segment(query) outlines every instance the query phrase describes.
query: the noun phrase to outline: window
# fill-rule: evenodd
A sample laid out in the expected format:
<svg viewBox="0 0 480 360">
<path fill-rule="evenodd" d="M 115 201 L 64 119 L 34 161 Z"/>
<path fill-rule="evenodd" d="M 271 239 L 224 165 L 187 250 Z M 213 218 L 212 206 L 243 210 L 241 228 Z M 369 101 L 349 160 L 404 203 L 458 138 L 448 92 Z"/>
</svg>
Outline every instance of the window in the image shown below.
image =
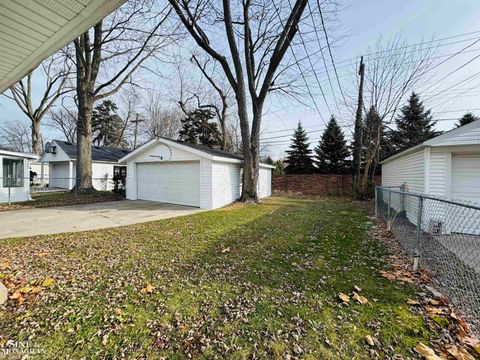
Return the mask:
<svg viewBox="0 0 480 360">
<path fill-rule="evenodd" d="M 3 158 L 3 187 L 23 187 L 24 168 L 23 163 L 23 159 L 11 159 Z"/>
</svg>

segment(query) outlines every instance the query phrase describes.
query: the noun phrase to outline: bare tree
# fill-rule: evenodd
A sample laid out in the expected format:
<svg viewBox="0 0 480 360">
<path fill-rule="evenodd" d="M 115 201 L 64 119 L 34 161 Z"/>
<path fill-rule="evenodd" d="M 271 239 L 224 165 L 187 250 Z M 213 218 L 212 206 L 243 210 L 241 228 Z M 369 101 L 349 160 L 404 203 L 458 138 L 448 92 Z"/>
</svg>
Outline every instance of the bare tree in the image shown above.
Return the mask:
<svg viewBox="0 0 480 360">
<path fill-rule="evenodd" d="M 374 121 L 376 128 L 370 130 L 370 138 L 365 151 L 365 160 L 360 190 L 360 194 L 366 195 L 369 176 L 372 165 L 378 154 L 383 128 L 392 122 L 399 106 L 406 96 L 414 87 L 419 85 L 432 66 L 432 56 L 436 49 L 427 43 L 425 47 L 421 45 L 413 47 L 408 45 L 401 35 L 397 35 L 390 41 L 384 44 L 381 39 L 378 40 L 374 54 L 387 53 L 388 56 L 375 56 L 369 59 L 365 71 L 364 107 L 369 111 L 375 111 L 378 116 L 378 121 Z"/>
<path fill-rule="evenodd" d="M 266 0 L 254 2 L 250 0 L 235 1 L 227 0 L 218 1 L 206 0 L 185 1 L 181 0 L 169 0 L 181 21 L 198 46 L 211 58 L 219 63 L 235 95 L 241 131 L 244 158 L 242 195 L 241 201 L 258 201 L 257 187 L 259 171 L 259 153 L 260 147 L 259 138 L 263 109 L 267 95 L 274 90 L 285 91 L 290 82 L 282 82 L 283 70 L 280 66 L 299 28 L 308 0 L 296 0 L 291 7 L 289 2 Z M 212 38 L 220 38 L 228 43 L 228 50 L 214 45 Z M 250 101 L 253 116 L 251 126 L 248 111 Z M 210 36 L 206 33 L 210 30 Z"/>
<path fill-rule="evenodd" d="M 72 111 L 65 107 L 57 109 L 53 110 L 52 109 L 49 113 L 47 121 L 46 126 L 50 127 L 62 133 L 67 142 L 75 143 L 76 137 L 77 117 L 77 113 Z"/>
<path fill-rule="evenodd" d="M 166 23 L 171 9 L 166 7 L 157 11 L 155 2 L 138 0 L 128 2 L 108 17 L 74 40 L 75 50 L 74 62 L 76 67 L 76 98 L 78 105 L 77 140 L 77 176 L 76 189 L 83 191 L 92 190 L 92 169 L 91 156 L 92 134 L 92 115 L 95 102 L 113 95 L 119 91 L 125 83 L 133 84 L 132 76 L 152 54 L 172 42 L 174 38 L 168 30 L 160 31 Z"/>
<path fill-rule="evenodd" d="M 157 92 L 148 96 L 148 102 L 145 107 L 145 111 L 144 120 L 141 125 L 141 132 L 148 140 L 157 137 L 176 138 L 181 127 L 181 119 L 182 115 L 180 111 L 175 109 L 166 109 L 164 106 L 164 100 Z"/>
<path fill-rule="evenodd" d="M 63 95 L 72 89 L 66 88 L 67 79 L 70 73 L 70 69 L 57 54 L 45 61 L 35 70 L 29 73 L 26 78 L 21 80 L 10 88 L 10 94 L 3 94 L 7 97 L 15 102 L 23 113 L 29 118 L 31 125 L 30 135 L 32 144 L 31 151 L 36 154 L 40 154 L 42 150 L 42 142 L 40 129 L 41 121 L 57 100 Z M 34 73 L 40 73 L 46 79 L 45 84 L 41 92 L 42 94 L 38 106 L 34 105 L 32 92 L 36 92 L 41 89 L 34 88 L 32 84 L 32 78 Z"/>
<path fill-rule="evenodd" d="M 21 121 L 8 121 L 1 125 L 0 126 L 0 143 L 2 146 L 14 151 L 23 152 L 32 152 L 32 144 L 31 131 L 30 127 L 27 122 Z M 42 149 L 40 139 L 40 150 Z"/>
<path fill-rule="evenodd" d="M 208 63 L 208 59 L 202 65 L 195 55 L 193 55 L 192 60 L 196 65 L 202 74 L 208 82 L 218 95 L 220 102 L 219 106 L 213 101 L 208 104 L 200 104 L 199 97 L 197 93 L 195 95 L 198 101 L 198 108 L 208 108 L 213 109 L 216 115 L 220 128 L 221 137 L 220 142 L 220 147 L 222 150 L 226 150 L 228 145 L 229 139 L 229 135 L 227 131 L 227 112 L 229 107 L 228 100 L 228 91 L 219 81 L 215 79 L 213 73 L 208 71 L 207 67 Z"/>
</svg>

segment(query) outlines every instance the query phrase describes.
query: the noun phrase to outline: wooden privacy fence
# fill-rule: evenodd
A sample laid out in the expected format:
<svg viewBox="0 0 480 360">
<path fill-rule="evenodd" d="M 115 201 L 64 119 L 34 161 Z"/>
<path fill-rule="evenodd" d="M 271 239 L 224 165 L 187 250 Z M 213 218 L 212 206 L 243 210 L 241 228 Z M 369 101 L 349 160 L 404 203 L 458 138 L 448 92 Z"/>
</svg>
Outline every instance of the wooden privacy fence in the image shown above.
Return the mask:
<svg viewBox="0 0 480 360">
<path fill-rule="evenodd" d="M 318 196 L 338 196 L 345 197 L 353 195 L 353 175 L 333 175 L 311 174 L 289 174 L 287 175 L 275 175 L 272 179 L 272 191 L 275 193 L 287 193 Z M 375 176 L 375 184 L 381 184 L 381 176 Z"/>
</svg>

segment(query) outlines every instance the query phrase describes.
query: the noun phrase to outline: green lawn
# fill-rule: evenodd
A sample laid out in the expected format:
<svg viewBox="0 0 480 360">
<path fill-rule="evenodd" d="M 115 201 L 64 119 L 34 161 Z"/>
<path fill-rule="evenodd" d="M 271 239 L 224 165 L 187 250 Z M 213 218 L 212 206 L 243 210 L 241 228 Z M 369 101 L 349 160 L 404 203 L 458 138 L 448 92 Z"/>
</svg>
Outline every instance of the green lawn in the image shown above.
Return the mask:
<svg viewBox="0 0 480 360">
<path fill-rule="evenodd" d="M 0 247 L 0 268 L 5 282 L 13 285 L 12 292 L 22 286 L 32 288 L 53 277 L 53 286 L 44 286 L 39 294 L 25 293 L 23 306 L 11 299 L 0 314 L 0 333 L 4 339 L 29 340 L 46 351 L 42 358 L 110 358 L 125 355 L 129 358 L 186 358 L 188 354 L 195 358 L 285 358 L 296 355 L 308 359 L 370 359 L 374 348 L 382 358 L 397 354 L 413 358 L 412 349 L 420 340 L 428 344 L 430 335 L 422 317 L 411 312 L 405 300 L 415 296 L 415 288 L 385 279 L 377 273 L 385 267 L 386 250 L 367 235 L 371 224 L 364 210 L 347 200 L 310 200 L 273 197 L 260 205 L 233 205 L 224 209 L 178 218 L 107 230 L 7 240 Z M 350 293 L 355 285 L 362 288 L 361 294 L 369 300 L 368 306 L 352 302 L 347 306 L 341 304 L 337 297 L 338 292 Z M 364 339 L 367 334 L 379 340 L 378 347 L 370 348 Z M 148 283 L 154 287 L 153 292 L 141 291 Z"/>
<path fill-rule="evenodd" d="M 0 211 L 24 209 L 25 208 L 40 208 L 56 206 L 79 204 L 83 204 L 107 201 L 121 200 L 123 197 L 110 191 L 99 191 L 84 193 L 76 193 L 69 191 L 56 191 L 54 192 L 41 192 L 32 194 L 32 201 L 14 203 L 10 205 L 6 204 L 0 204 Z"/>
</svg>

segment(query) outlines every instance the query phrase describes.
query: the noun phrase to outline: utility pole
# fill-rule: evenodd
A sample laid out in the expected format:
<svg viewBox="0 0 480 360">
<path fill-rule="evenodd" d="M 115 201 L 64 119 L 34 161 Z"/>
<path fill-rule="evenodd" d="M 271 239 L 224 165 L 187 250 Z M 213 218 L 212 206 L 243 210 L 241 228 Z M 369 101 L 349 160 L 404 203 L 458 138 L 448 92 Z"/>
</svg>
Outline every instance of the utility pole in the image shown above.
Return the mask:
<svg viewBox="0 0 480 360">
<path fill-rule="evenodd" d="M 134 133 L 134 140 L 133 149 L 135 150 L 137 146 L 137 139 L 138 127 L 138 123 L 142 122 L 145 120 L 139 119 L 139 115 L 140 114 L 136 113 L 136 117 L 135 120 L 130 121 L 135 124 Z"/>
<path fill-rule="evenodd" d="M 359 71 L 360 81 L 358 95 L 358 101 L 356 115 L 355 119 L 353 153 L 354 173 L 354 189 L 358 190 L 361 168 L 361 159 L 363 143 L 363 122 L 362 118 L 363 100 L 363 91 L 364 77 L 365 65 L 363 62 L 363 56 L 361 56 Z"/>
</svg>

